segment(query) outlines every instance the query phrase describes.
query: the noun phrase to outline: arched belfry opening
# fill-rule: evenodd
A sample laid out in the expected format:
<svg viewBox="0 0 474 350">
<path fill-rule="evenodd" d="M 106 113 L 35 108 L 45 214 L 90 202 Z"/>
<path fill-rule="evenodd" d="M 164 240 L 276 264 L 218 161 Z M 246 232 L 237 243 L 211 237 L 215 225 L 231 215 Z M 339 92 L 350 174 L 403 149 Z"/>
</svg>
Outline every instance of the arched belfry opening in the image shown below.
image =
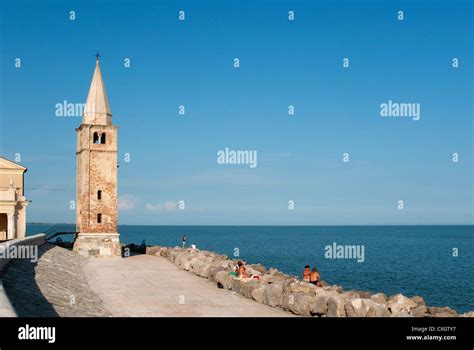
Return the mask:
<svg viewBox="0 0 474 350">
<path fill-rule="evenodd" d="M 93 143 L 95 144 L 99 144 L 99 137 L 98 132 L 94 132 L 93 137 Z"/>
</svg>

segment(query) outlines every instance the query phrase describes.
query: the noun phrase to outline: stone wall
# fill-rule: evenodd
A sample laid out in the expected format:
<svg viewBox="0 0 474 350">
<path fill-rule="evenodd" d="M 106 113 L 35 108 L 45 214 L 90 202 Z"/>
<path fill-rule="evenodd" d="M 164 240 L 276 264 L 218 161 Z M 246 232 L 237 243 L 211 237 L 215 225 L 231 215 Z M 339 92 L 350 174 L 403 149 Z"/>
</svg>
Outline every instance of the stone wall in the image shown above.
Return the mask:
<svg viewBox="0 0 474 350">
<path fill-rule="evenodd" d="M 215 282 L 217 287 L 234 291 L 246 297 L 269 306 L 284 309 L 297 315 L 321 317 L 456 317 L 460 316 L 474 317 L 473 311 L 460 315 L 448 307 L 428 307 L 421 296 L 408 297 L 399 294 L 389 297 L 382 293 L 371 294 L 370 292 L 354 291 L 344 291 L 340 286 L 323 283 L 323 287 L 318 287 L 271 268 L 267 270 L 264 266 L 257 264 L 246 265 L 247 271 L 252 275 L 258 275 L 260 279 L 240 279 L 228 274 L 233 270 L 238 260 L 230 260 L 227 256 L 196 249 L 183 249 L 178 247 L 172 248 L 156 246 L 146 247 L 147 254 L 165 257 L 181 269 L 193 272 L 197 275 Z"/>
<path fill-rule="evenodd" d="M 89 257 L 103 257 L 107 258 L 112 257 L 121 257 L 121 245 L 119 239 L 119 234 L 115 233 L 99 233 L 95 234 L 89 233 L 79 233 L 76 237 L 73 248 L 73 251 L 77 253 L 82 256 Z"/>
<path fill-rule="evenodd" d="M 8 250 L 12 246 L 33 245 L 37 245 L 37 246 L 41 245 L 45 243 L 45 234 L 36 234 L 38 235 L 29 236 L 23 239 L 15 239 L 7 241 L 0 243 L 0 252 Z M 11 259 L 0 258 L 0 275 Z"/>
<path fill-rule="evenodd" d="M 0 250 L 3 251 L 9 250 L 11 246 L 34 245 L 40 246 L 45 243 L 45 234 L 37 234 L 39 235 L 30 236 L 23 239 L 16 239 L 0 243 Z M 13 307 L 3 287 L 3 282 L 0 278 L 0 317 L 15 317 L 17 316 Z M 6 267 L 11 259 L 4 258 L 0 258 L 0 276 L 2 275 Z"/>
</svg>

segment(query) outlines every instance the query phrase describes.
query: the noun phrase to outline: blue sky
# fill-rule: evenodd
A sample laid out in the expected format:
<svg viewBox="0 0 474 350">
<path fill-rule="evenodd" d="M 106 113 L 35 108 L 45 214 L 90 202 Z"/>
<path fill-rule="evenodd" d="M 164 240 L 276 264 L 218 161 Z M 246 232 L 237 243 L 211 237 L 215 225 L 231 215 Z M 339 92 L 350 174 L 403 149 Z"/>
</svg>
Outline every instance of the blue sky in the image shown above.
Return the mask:
<svg viewBox="0 0 474 350">
<path fill-rule="evenodd" d="M 32 201 L 28 209 L 28 222 L 75 222 L 75 212 L 69 209 L 69 201 L 75 199 L 75 166 L 76 128 L 82 120 L 78 117 L 56 117 L 55 104 L 63 102 L 84 103 L 94 68 L 94 54 L 98 50 L 114 122 L 119 126 L 119 193 L 121 197 L 120 224 L 346 225 L 352 224 L 473 224 L 473 80 L 472 73 L 473 21 L 472 2 L 461 1 L 212 1 L 109 2 L 2 1 L 0 20 L 0 154 L 12 160 L 17 152 L 27 169 L 26 194 Z M 379 117 L 380 104 L 389 100 L 421 104 L 421 120 Z M 225 148 L 258 151 L 258 165 L 254 170 L 244 165 L 217 165 L 217 152 Z M 184 199 L 187 209 L 179 211 L 174 205 Z M 453 57 L 459 58 L 460 66 L 454 70 L 451 64 Z M 186 116 L 178 115 L 178 105 L 185 105 Z M 180 9 L 186 12 L 186 21 L 177 20 Z M 404 10 L 405 21 L 397 21 L 398 10 Z M 295 116 L 288 116 L 288 105 L 295 105 Z M 342 59 L 350 58 L 350 68 L 342 68 Z M 288 21 L 289 10 L 295 10 L 295 21 Z M 131 68 L 124 68 L 124 58 L 131 58 Z M 459 153 L 459 163 L 452 163 L 452 153 Z M 404 210 L 397 210 L 397 200 L 404 200 Z M 69 21 L 70 10 L 76 11 L 76 21 Z M 349 152 L 350 162 L 342 163 L 342 155 Z M 295 201 L 295 210 L 288 210 L 288 200 Z M 235 58 L 240 58 L 240 68 L 232 67 Z M 21 58 L 21 68 L 15 68 L 15 58 Z M 124 153 L 130 153 L 130 162 L 124 162 Z"/>
</svg>

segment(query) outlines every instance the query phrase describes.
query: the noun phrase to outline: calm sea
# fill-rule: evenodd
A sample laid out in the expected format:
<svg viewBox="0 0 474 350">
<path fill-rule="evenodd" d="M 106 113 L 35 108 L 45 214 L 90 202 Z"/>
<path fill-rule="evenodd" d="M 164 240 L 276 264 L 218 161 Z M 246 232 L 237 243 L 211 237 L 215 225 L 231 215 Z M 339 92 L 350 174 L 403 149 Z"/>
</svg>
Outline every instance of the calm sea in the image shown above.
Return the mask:
<svg viewBox="0 0 474 350">
<path fill-rule="evenodd" d="M 429 306 L 448 306 L 462 312 L 474 310 L 474 226 L 296 226 L 125 226 L 118 226 L 122 243 L 131 243 L 168 246 L 180 245 L 182 235 L 186 233 L 188 244 L 195 244 L 198 248 L 213 251 L 233 257 L 235 252 L 240 253 L 240 258 L 250 263 L 260 263 L 267 267 L 275 267 L 288 274 L 300 275 L 305 265 L 317 266 L 322 276 L 328 283 L 341 285 L 345 290 L 351 289 L 385 293 L 391 295 L 400 292 L 408 296 L 421 295 Z M 364 262 L 359 262 L 355 259 L 330 259 L 325 257 L 325 247 L 335 243 L 339 245 L 359 245 L 364 247 Z M 27 228 L 28 234 L 49 231 L 53 225 L 29 224 Z"/>
</svg>

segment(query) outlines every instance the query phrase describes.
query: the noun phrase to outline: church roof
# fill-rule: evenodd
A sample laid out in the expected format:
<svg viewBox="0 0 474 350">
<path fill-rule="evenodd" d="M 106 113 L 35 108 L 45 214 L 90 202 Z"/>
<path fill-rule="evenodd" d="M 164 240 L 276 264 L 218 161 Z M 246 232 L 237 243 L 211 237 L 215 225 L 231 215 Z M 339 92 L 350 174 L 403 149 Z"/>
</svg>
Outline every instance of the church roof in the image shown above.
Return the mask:
<svg viewBox="0 0 474 350">
<path fill-rule="evenodd" d="M 27 171 L 27 168 L 20 165 L 3 157 L 0 157 L 0 169 L 8 169 L 21 170 L 25 172 Z"/>
<path fill-rule="evenodd" d="M 111 116 L 112 114 L 110 108 L 102 75 L 100 67 L 99 59 L 97 57 L 95 68 L 86 103 L 84 111 L 84 119 L 88 119 L 93 120 L 98 116 Z"/>
</svg>

